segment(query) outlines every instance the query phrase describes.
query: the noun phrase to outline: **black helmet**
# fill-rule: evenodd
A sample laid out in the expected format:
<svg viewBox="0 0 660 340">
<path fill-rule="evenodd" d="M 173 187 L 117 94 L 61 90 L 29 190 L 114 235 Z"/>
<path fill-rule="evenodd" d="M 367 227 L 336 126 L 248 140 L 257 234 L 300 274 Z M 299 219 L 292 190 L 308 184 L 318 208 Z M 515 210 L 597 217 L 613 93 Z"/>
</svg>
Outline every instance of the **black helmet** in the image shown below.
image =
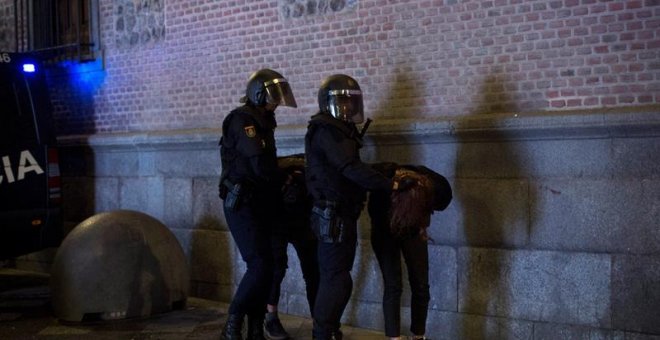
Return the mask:
<svg viewBox="0 0 660 340">
<path fill-rule="evenodd" d="M 269 69 L 263 69 L 253 73 L 249 78 L 246 89 L 246 96 L 240 99 L 242 103 L 248 101 L 257 106 L 263 106 L 269 103 L 293 107 L 297 107 L 296 101 L 286 78 L 279 73 Z"/>
<path fill-rule="evenodd" d="M 337 74 L 325 78 L 320 87 L 318 94 L 318 102 L 321 113 L 328 114 L 337 119 L 358 124 L 364 121 L 362 93 L 356 80 L 344 74 Z"/>
</svg>

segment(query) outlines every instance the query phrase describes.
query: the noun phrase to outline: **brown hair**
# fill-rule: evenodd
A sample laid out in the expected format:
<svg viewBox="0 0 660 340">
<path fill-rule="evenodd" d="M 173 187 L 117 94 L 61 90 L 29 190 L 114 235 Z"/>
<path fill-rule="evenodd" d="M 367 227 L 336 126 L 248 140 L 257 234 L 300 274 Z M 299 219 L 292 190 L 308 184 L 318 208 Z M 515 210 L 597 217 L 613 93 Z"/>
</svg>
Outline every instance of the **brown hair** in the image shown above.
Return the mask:
<svg viewBox="0 0 660 340">
<path fill-rule="evenodd" d="M 403 168 L 398 168 L 394 176 L 394 180 L 400 180 L 404 177 L 410 177 L 416 180 L 417 184 L 410 189 L 405 191 L 393 191 L 391 195 L 390 218 L 390 232 L 396 237 L 405 237 L 420 234 L 425 240 L 429 239 L 426 230 L 430 224 L 430 217 L 433 212 L 434 193 L 433 188 L 433 184 L 428 177 L 412 170 Z"/>
</svg>

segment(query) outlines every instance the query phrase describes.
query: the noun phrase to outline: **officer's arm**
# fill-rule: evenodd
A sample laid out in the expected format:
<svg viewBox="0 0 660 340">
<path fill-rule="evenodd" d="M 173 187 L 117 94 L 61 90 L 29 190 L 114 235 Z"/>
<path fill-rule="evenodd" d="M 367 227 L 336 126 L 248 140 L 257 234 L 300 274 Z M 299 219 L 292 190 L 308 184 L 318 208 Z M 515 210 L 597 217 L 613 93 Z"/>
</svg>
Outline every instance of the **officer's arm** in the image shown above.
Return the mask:
<svg viewBox="0 0 660 340">
<path fill-rule="evenodd" d="M 271 157 L 254 156 L 250 158 L 250 164 L 254 174 L 257 176 L 260 181 L 265 182 L 274 182 L 271 184 L 276 184 L 281 176 L 280 171 L 276 164 Z"/>
<path fill-rule="evenodd" d="M 346 177 L 358 185 L 369 190 L 389 190 L 396 189 L 393 181 L 382 174 L 376 171 L 370 166 L 364 163 L 360 160 L 358 151 L 354 140 L 341 136 L 338 132 L 326 129 L 322 129 L 319 135 L 319 143 L 322 147 L 330 164 L 337 168 Z"/>
<path fill-rule="evenodd" d="M 255 123 L 249 119 L 242 119 L 240 124 L 235 124 L 236 128 L 235 132 L 237 136 L 237 145 L 236 149 L 239 154 L 247 159 L 253 174 L 257 176 L 257 180 L 265 182 L 269 181 L 279 169 L 276 162 L 276 158 L 272 157 L 267 157 L 264 153 L 263 137 L 257 131 Z"/>
</svg>

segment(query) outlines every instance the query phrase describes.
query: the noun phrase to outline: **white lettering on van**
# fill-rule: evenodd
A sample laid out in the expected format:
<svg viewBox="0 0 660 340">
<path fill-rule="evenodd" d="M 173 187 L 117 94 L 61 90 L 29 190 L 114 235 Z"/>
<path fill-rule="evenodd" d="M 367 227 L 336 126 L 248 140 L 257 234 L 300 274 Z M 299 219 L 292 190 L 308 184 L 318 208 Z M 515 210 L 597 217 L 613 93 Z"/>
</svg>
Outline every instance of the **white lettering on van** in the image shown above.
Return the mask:
<svg viewBox="0 0 660 340">
<path fill-rule="evenodd" d="M 7 182 L 9 183 L 13 183 L 15 181 L 11 166 L 10 160 L 8 156 L 4 156 L 3 155 L 2 160 L 4 167 L 5 174 L 7 178 Z M 0 178 L 0 183 L 2 183 L 3 179 L 1 175 Z"/>
<path fill-rule="evenodd" d="M 6 176 L 7 183 L 12 183 L 18 180 L 19 181 L 24 179 L 26 174 L 30 172 L 35 172 L 37 175 L 45 173 L 29 150 L 23 150 L 20 154 L 19 163 L 17 171 L 17 177 L 15 178 L 14 174 L 9 156 L 3 156 L 2 160 L 4 171 L 5 176 L 0 175 L 0 185 L 3 181 Z"/>
<path fill-rule="evenodd" d="M 27 149 L 21 152 L 19 163 L 18 174 L 18 180 L 24 179 L 26 173 L 33 171 L 37 174 L 43 174 L 44 172 L 30 152 Z"/>
</svg>

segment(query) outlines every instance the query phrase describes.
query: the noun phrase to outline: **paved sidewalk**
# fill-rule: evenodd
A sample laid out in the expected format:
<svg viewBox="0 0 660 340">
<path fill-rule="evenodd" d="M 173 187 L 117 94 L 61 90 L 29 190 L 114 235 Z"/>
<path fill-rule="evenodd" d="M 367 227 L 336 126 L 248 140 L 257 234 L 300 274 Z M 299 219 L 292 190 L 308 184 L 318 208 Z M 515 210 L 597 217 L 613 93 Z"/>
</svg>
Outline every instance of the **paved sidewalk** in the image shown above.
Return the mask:
<svg viewBox="0 0 660 340">
<path fill-rule="evenodd" d="M 219 339 L 221 328 L 226 318 L 226 304 L 194 298 L 189 298 L 187 309 L 170 312 L 144 319 L 134 319 L 88 324 L 68 324 L 62 323 L 52 316 L 47 305 L 16 308 L 12 311 L 0 306 L 0 339 L 93 339 L 97 340 L 106 339 Z M 312 321 L 306 318 L 288 315 L 281 315 L 282 323 L 294 340 L 312 340 L 311 333 Z M 385 338 L 383 334 L 375 331 L 343 326 L 342 329 L 347 340 L 373 340 Z"/>
<path fill-rule="evenodd" d="M 55 318 L 49 305 L 50 293 L 47 284 L 47 276 L 27 278 L 18 275 L 10 280 L 19 282 L 19 288 L 7 286 L 6 277 L 19 272 L 0 268 L 0 308 L 0 339 L 92 339 L 97 340 L 114 339 L 219 339 L 221 328 L 226 318 L 227 304 L 198 298 L 188 298 L 188 306 L 184 309 L 162 314 L 143 319 L 133 319 L 85 324 L 62 323 Z M 311 340 L 312 321 L 308 318 L 280 314 L 281 321 L 294 340 Z M 346 340 L 381 340 L 386 338 L 382 332 L 342 326 Z"/>
</svg>

